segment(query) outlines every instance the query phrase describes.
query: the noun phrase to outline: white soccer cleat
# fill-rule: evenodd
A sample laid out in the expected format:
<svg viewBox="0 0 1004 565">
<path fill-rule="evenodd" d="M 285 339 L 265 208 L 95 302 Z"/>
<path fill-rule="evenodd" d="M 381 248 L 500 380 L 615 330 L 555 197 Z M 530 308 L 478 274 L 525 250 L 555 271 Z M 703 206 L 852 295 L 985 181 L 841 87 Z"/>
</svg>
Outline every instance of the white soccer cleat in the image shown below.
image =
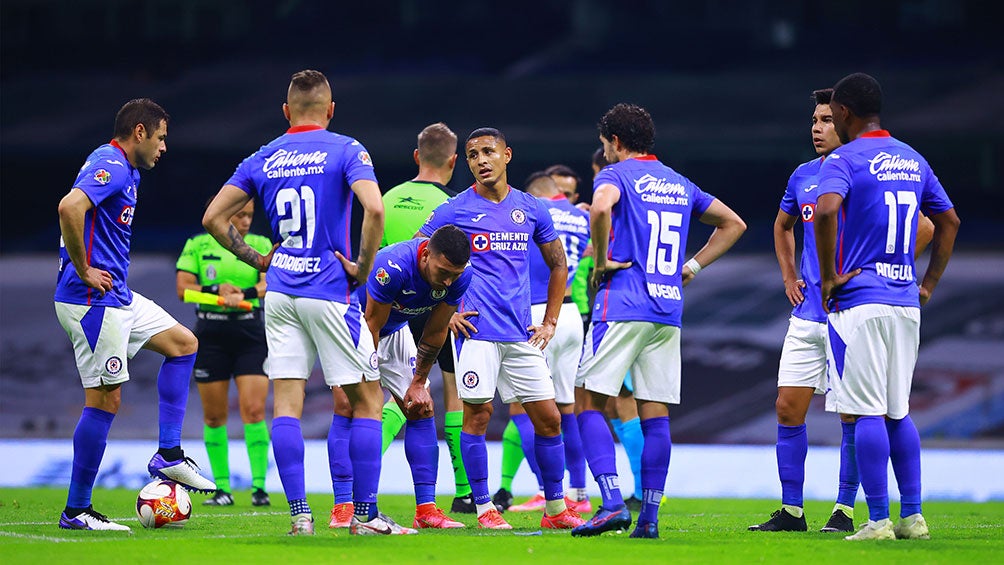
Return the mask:
<svg viewBox="0 0 1004 565">
<path fill-rule="evenodd" d="M 153 456 L 148 465 L 148 471 L 152 477 L 176 482 L 187 489 L 206 494 L 213 494 L 217 489 L 215 483 L 199 474 L 193 460 L 187 456 L 175 461 L 166 461 L 159 452 Z"/>
<path fill-rule="evenodd" d="M 88 507 L 85 511 L 74 517 L 70 518 L 65 513 L 62 513 L 59 521 L 59 527 L 63 529 L 86 530 L 119 531 L 132 532 L 129 527 L 111 521 L 104 515 L 93 510 L 93 507 Z"/>
<path fill-rule="evenodd" d="M 891 520 L 887 518 L 879 521 L 868 521 L 859 531 L 852 535 L 843 538 L 850 541 L 873 540 L 892 540 L 896 539 Z"/>
<path fill-rule="evenodd" d="M 928 526 L 922 514 L 916 513 L 901 519 L 893 528 L 896 539 L 930 539 Z"/>
<path fill-rule="evenodd" d="M 314 523 L 311 514 L 298 514 L 291 517 L 291 531 L 286 535 L 295 536 L 314 535 Z"/>
<path fill-rule="evenodd" d="M 418 534 L 417 530 L 399 525 L 390 518 L 381 512 L 373 519 L 365 522 L 360 520 L 354 514 L 351 521 L 350 533 L 354 535 L 405 535 Z"/>
</svg>

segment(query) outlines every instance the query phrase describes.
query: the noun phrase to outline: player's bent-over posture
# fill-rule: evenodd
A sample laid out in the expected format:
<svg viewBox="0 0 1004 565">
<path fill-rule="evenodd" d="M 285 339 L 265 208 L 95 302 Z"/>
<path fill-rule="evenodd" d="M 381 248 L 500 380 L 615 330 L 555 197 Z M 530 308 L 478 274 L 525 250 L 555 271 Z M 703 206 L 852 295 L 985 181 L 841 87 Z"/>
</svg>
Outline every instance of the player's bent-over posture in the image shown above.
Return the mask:
<svg viewBox="0 0 1004 565">
<path fill-rule="evenodd" d="M 630 370 L 644 434 L 641 477 L 644 501 L 632 537 L 658 538 L 658 509 L 665 485 L 670 457 L 669 404 L 679 404 L 680 380 L 680 331 L 684 286 L 701 270 L 723 255 L 745 231 L 745 223 L 734 211 L 661 162 L 652 153 L 656 128 L 648 112 L 639 106 L 618 103 L 599 122 L 600 139 L 609 165 L 595 177 L 590 222 L 596 263 L 592 279 L 598 290 L 576 382 L 576 410 L 586 458 L 602 493 L 602 505 L 591 519 L 572 531 L 572 536 L 590 536 L 627 527 L 632 522 L 619 488 L 613 440 L 603 412 L 609 398 L 619 395 L 625 374 Z M 716 228 L 703 248 L 689 261 L 682 263 L 691 216 Z"/>
<path fill-rule="evenodd" d="M 70 191 L 60 202 L 58 207 L 61 235 L 60 264 L 54 301 L 57 318 L 71 340 L 85 394 L 85 405 L 73 435 L 73 461 L 67 503 L 58 523 L 61 528 L 88 530 L 130 530 L 94 510 L 91 503 L 92 490 L 105 448 L 109 429 L 121 403 L 121 387 L 129 378 L 127 360 L 144 348 L 166 356 L 157 378 L 159 402 L 159 448 L 147 467 L 152 476 L 175 481 L 190 490 L 213 492 L 216 484 L 198 474 L 190 458 L 185 457 L 180 444 L 191 375 L 198 344 L 194 335 L 155 303 L 127 287 L 132 220 L 136 205 L 141 169 L 151 170 L 165 151 L 169 115 L 150 99 L 136 99 L 125 104 L 116 115 L 113 140 L 90 153 Z"/>
<path fill-rule="evenodd" d="M 325 130 L 334 113 L 330 87 L 322 72 L 307 70 L 293 74 L 283 111 L 291 128 L 242 162 L 207 209 L 203 222 L 208 231 L 241 259 L 267 272 L 266 336 L 269 352 L 266 370 L 274 385 L 273 451 L 290 509 L 293 535 L 313 535 L 313 520 L 304 489 L 304 442 L 300 424 L 306 380 L 318 355 L 327 385 L 343 387 L 354 410 L 349 446 L 353 470 L 354 511 L 351 532 L 358 534 L 415 533 L 409 528 L 402 528 L 378 511 L 376 497 L 380 471 L 380 415 L 383 402 L 373 341 L 357 300 L 352 299 L 352 286 L 366 282 L 383 228 L 383 208 L 370 156 L 357 140 Z M 246 244 L 229 218 L 255 196 L 267 213 L 277 246 L 265 257 Z M 356 273 L 348 274 L 341 261 L 350 255 L 350 213 L 353 194 L 360 200 L 364 213 Z"/>
<path fill-rule="evenodd" d="M 463 528 L 463 524 L 448 517 L 435 503 L 435 491 L 438 469 L 439 449 L 434 420 L 434 405 L 428 390 L 428 374 L 448 336 L 450 321 L 471 281 L 472 270 L 466 269 L 470 256 L 470 244 L 466 235 L 454 226 L 444 226 L 435 231 L 429 239 L 414 239 L 394 244 L 380 251 L 366 285 L 367 297 L 365 317 L 372 334 L 378 337 L 377 352 L 381 382 L 390 392 L 406 418 L 405 451 L 412 473 L 416 498 L 415 528 Z M 408 321 L 424 313 L 427 317 L 417 347 Z"/>
<path fill-rule="evenodd" d="M 456 313 L 450 327 L 458 336 L 455 347 L 458 391 L 464 403 L 464 419 L 461 437 L 462 455 L 477 508 L 479 527 L 495 529 L 511 529 L 492 502 L 487 482 L 488 468 L 485 434 L 492 411 L 491 401 L 497 389 L 504 403 L 521 402 L 535 427 L 535 456 L 540 466 L 547 500 L 540 526 L 565 530 L 582 523 L 577 513 L 566 508 L 563 491 L 564 459 L 560 415 L 554 400 L 554 388 L 542 351 L 553 336 L 566 285 L 565 256 L 548 212 L 540 200 L 507 186 L 506 167 L 513 154 L 500 130 L 481 127 L 470 134 L 464 147 L 468 165 L 475 178 L 473 186 L 436 208 L 420 232 L 428 235 L 444 225 L 454 224 L 468 235 L 471 243 L 471 267 L 475 274 L 460 309 L 476 313 L 467 319 Z M 531 325 L 529 274 L 529 245 L 538 245 L 550 271 L 546 312 L 540 325 Z"/>
<path fill-rule="evenodd" d="M 816 209 L 815 232 L 820 273 L 821 304 L 828 313 L 828 369 L 837 412 L 856 417 L 855 446 L 860 480 L 869 509 L 869 521 L 847 540 L 929 538 L 929 530 L 921 511 L 920 441 L 918 432 L 909 415 L 909 396 L 919 345 L 920 308 L 931 296 L 950 259 L 960 219 L 940 182 L 922 155 L 881 128 L 882 93 L 878 82 L 868 74 L 856 73 L 842 79 L 835 85 L 830 105 L 837 134 L 844 145 L 834 150 L 821 168 Z M 934 226 L 930 263 L 918 289 L 915 273 L 915 256 L 918 210 L 923 210 Z M 891 457 L 901 496 L 901 519 L 894 527 L 889 517 L 887 469 Z"/>
</svg>

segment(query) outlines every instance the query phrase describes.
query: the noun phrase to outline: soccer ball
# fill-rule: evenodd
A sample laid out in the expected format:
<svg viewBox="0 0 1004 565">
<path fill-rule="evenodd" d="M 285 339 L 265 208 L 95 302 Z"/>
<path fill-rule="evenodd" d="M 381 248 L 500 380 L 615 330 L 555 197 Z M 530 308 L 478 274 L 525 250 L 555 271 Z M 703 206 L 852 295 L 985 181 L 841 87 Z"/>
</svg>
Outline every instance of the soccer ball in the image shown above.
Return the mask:
<svg viewBox="0 0 1004 565">
<path fill-rule="evenodd" d="M 153 528 L 170 527 L 179 528 L 183 526 L 191 516 L 192 506 L 190 496 L 184 488 L 172 481 L 157 479 L 146 485 L 140 492 L 137 499 L 136 508 L 140 523 L 146 528 Z"/>
</svg>

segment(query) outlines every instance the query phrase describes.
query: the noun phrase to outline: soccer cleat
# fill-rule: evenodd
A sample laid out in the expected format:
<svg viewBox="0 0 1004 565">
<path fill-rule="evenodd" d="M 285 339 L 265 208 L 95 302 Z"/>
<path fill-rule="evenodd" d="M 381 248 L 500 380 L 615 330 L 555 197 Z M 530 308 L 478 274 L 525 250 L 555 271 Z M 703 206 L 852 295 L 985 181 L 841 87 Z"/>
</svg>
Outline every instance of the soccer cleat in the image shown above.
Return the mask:
<svg viewBox="0 0 1004 565">
<path fill-rule="evenodd" d="M 329 528 L 349 528 L 351 523 L 354 512 L 354 506 L 353 502 L 346 502 L 333 505 L 330 515 Z"/>
<path fill-rule="evenodd" d="M 166 461 L 160 453 L 156 453 L 151 459 L 148 465 L 148 471 L 151 477 L 174 481 L 187 489 L 206 494 L 214 493 L 216 489 L 215 483 L 200 475 L 197 471 L 198 467 L 190 457 L 183 457 L 175 461 Z"/>
<path fill-rule="evenodd" d="M 632 538 L 641 538 L 658 539 L 659 535 L 658 522 L 643 522 L 639 521 L 629 537 Z"/>
<path fill-rule="evenodd" d="M 409 535 L 419 533 L 415 529 L 404 527 L 399 525 L 390 518 L 381 512 L 373 519 L 365 522 L 360 520 L 354 514 L 351 519 L 350 533 L 354 535 Z"/>
<path fill-rule="evenodd" d="M 823 532 L 853 532 L 854 530 L 853 519 L 839 509 L 835 509 L 831 516 L 825 525 L 820 531 Z"/>
<path fill-rule="evenodd" d="M 434 529 L 454 529 L 467 527 L 464 524 L 452 519 L 434 504 L 433 503 L 420 505 L 416 510 L 416 515 L 413 522 L 413 527 L 417 529 L 433 528 Z"/>
<path fill-rule="evenodd" d="M 235 503 L 231 494 L 219 489 L 218 488 L 213 496 L 203 501 L 202 504 L 206 506 L 231 506 Z"/>
<path fill-rule="evenodd" d="M 467 514 L 474 514 L 478 511 L 471 495 L 468 495 L 464 497 L 455 497 L 452 503 L 451 510 L 452 513 Z"/>
<path fill-rule="evenodd" d="M 579 513 L 567 507 L 564 511 L 554 516 L 550 516 L 545 513 L 541 519 L 541 528 L 548 529 L 571 529 L 582 525 L 584 522 Z"/>
<path fill-rule="evenodd" d="M 482 529 L 511 530 L 512 526 L 508 524 L 497 509 L 491 509 L 478 516 L 478 526 Z"/>
<path fill-rule="evenodd" d="M 513 512 L 528 512 L 543 511 L 546 505 L 546 500 L 543 494 L 538 493 L 524 503 L 510 506 L 508 511 Z"/>
<path fill-rule="evenodd" d="M 513 494 L 508 490 L 504 488 L 501 488 L 493 495 L 492 500 L 499 512 L 504 512 L 510 508 L 514 501 Z"/>
<path fill-rule="evenodd" d="M 892 540 L 896 539 L 892 523 L 890 519 L 886 518 L 878 521 L 873 521 L 869 520 L 857 533 L 843 538 L 850 541 L 873 540 Z"/>
<path fill-rule="evenodd" d="M 314 535 L 314 524 L 312 516 L 309 514 L 297 514 L 291 518 L 291 531 L 286 535 L 295 536 Z"/>
<path fill-rule="evenodd" d="M 642 505 L 642 500 L 633 495 L 628 498 L 624 500 L 626 507 L 632 512 L 640 512 Z"/>
<path fill-rule="evenodd" d="M 270 506 L 270 497 L 264 490 L 259 488 L 255 488 L 252 493 L 251 498 L 253 506 Z"/>
<path fill-rule="evenodd" d="M 90 506 L 79 514 L 73 517 L 68 517 L 65 512 L 62 513 L 59 521 L 59 527 L 63 529 L 84 530 L 121 531 L 131 532 L 131 529 L 127 526 L 113 522 L 104 515 L 95 511 L 92 506 Z"/>
<path fill-rule="evenodd" d="M 804 514 L 800 517 L 796 517 L 788 512 L 786 509 L 782 508 L 773 512 L 770 519 L 766 522 L 748 527 L 748 531 L 807 531 L 807 526 Z"/>
<path fill-rule="evenodd" d="M 596 512 L 593 517 L 586 521 L 581 525 L 572 530 L 571 535 L 575 537 L 584 537 L 595 536 L 610 531 L 623 530 L 630 526 L 632 521 L 631 512 L 623 505 L 618 508 L 613 510 L 607 509 L 602 506 Z"/>
<path fill-rule="evenodd" d="M 901 519 L 897 522 L 893 529 L 896 539 L 930 539 L 928 526 L 922 514 L 916 513 Z"/>
<path fill-rule="evenodd" d="M 591 502 L 588 497 L 580 501 L 573 500 L 566 496 L 565 499 L 566 507 L 574 511 L 579 514 L 587 514 L 592 512 L 592 507 Z"/>
</svg>

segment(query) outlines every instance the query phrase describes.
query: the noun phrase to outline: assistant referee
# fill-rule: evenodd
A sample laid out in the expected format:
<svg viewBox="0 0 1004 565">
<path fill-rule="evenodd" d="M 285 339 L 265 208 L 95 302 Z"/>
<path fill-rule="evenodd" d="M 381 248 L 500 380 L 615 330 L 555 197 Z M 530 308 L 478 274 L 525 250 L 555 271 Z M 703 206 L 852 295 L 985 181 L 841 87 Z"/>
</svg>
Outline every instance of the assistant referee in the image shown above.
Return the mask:
<svg viewBox="0 0 1004 565">
<path fill-rule="evenodd" d="M 265 506 L 271 504 L 265 489 L 265 477 L 268 465 L 269 433 L 264 419 L 268 380 L 263 367 L 267 354 L 261 299 L 265 293 L 265 274 L 244 263 L 223 247 L 207 232 L 188 239 L 176 265 L 177 273 L 176 282 L 178 297 L 182 299 L 187 288 L 219 295 L 225 300 L 224 306 L 198 304 L 195 333 L 200 345 L 193 373 L 201 398 L 204 416 L 204 439 L 217 489 L 214 496 L 204 501 L 204 505 L 227 506 L 234 504 L 230 481 L 227 428 L 229 383 L 232 376 L 237 384 L 241 416 L 252 475 L 252 506 Z M 230 220 L 251 247 L 266 255 L 273 245 L 267 237 L 249 233 L 254 211 L 253 199 Z M 252 311 L 239 310 L 238 304 L 245 300 L 251 303 Z"/>
</svg>

